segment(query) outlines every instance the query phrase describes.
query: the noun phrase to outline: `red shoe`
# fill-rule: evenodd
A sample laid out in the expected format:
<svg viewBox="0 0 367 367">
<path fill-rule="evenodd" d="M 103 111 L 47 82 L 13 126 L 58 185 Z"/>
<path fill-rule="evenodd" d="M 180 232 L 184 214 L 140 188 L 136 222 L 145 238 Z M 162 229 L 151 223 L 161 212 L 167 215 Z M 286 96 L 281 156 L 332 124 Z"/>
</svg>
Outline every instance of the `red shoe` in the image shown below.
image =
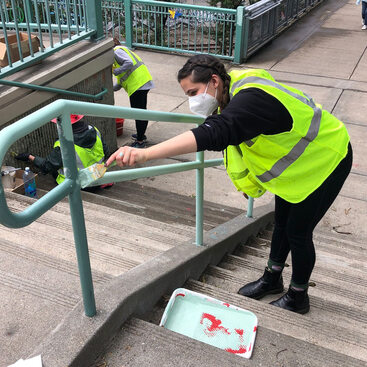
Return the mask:
<svg viewBox="0 0 367 367">
<path fill-rule="evenodd" d="M 112 187 L 114 184 L 115 183 L 108 183 L 106 184 L 100 185 L 100 188 L 103 189 Z"/>
</svg>

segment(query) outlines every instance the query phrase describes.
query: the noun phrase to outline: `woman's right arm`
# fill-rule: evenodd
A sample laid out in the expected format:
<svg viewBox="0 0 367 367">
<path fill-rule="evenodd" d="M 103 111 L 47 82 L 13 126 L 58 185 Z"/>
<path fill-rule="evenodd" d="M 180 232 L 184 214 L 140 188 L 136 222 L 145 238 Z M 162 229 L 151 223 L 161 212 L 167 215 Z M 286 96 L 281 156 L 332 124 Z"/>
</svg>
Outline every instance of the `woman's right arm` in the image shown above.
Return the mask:
<svg viewBox="0 0 367 367">
<path fill-rule="evenodd" d="M 106 163 L 108 167 L 115 159 L 118 166 L 122 167 L 127 166 L 133 166 L 136 164 L 156 159 L 165 158 L 197 151 L 197 147 L 196 140 L 193 133 L 190 130 L 177 136 L 148 148 L 142 149 L 133 148 L 126 146 L 120 148 L 110 156 Z"/>
</svg>

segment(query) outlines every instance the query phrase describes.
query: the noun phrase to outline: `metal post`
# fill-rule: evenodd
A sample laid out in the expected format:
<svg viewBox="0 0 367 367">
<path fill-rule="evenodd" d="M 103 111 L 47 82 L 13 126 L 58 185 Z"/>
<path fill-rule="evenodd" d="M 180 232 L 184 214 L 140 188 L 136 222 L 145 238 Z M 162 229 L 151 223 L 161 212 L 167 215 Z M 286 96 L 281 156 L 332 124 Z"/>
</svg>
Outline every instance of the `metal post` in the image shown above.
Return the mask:
<svg viewBox="0 0 367 367">
<path fill-rule="evenodd" d="M 74 186 L 69 196 L 69 201 L 73 230 L 78 264 L 84 307 L 86 316 L 93 317 L 96 313 L 96 309 L 90 262 L 85 224 L 80 187 L 74 182 Z M 57 124 L 61 150 L 64 167 L 68 168 L 65 172 L 67 178 L 76 178 L 78 174 L 76 163 L 74 144 L 69 112 L 68 111 L 62 115 L 62 119 L 67 121 L 63 129 L 60 122 Z"/>
<path fill-rule="evenodd" d="M 132 5 L 131 0 L 124 0 L 125 14 L 125 44 L 128 48 L 132 48 Z"/>
<path fill-rule="evenodd" d="M 196 245 L 199 246 L 203 245 L 203 199 L 204 193 L 203 195 L 204 189 L 204 169 L 202 165 L 201 167 L 196 169 Z M 204 160 L 204 152 L 196 152 L 196 160 L 203 164 Z"/>
<path fill-rule="evenodd" d="M 245 7 L 243 6 L 239 6 L 238 8 L 237 6 L 236 21 L 236 29 L 235 42 L 234 59 L 234 63 L 239 64 L 241 63 L 242 59 L 243 52 L 244 38 L 245 34 L 244 33 L 244 26 L 243 22 L 244 18 L 244 11 Z"/>
<path fill-rule="evenodd" d="M 91 38 L 94 40 L 99 40 L 105 37 L 103 27 L 102 12 L 101 1 L 97 0 L 87 0 L 86 3 L 87 18 L 87 22 L 89 29 L 93 29 L 97 31 L 96 32 Z"/>
<path fill-rule="evenodd" d="M 34 19 L 34 14 L 32 4 L 32 0 L 25 0 L 25 7 L 24 11 L 26 15 L 27 23 L 33 23 Z"/>
<path fill-rule="evenodd" d="M 248 13 L 249 12 L 245 9 L 244 19 L 243 30 L 243 46 L 242 61 L 244 61 L 247 59 L 249 40 L 249 35 L 250 35 L 249 31 L 250 19 Z"/>
<path fill-rule="evenodd" d="M 254 199 L 253 197 L 249 197 L 248 200 L 248 207 L 246 217 L 251 218 L 253 217 L 253 207 Z"/>
</svg>

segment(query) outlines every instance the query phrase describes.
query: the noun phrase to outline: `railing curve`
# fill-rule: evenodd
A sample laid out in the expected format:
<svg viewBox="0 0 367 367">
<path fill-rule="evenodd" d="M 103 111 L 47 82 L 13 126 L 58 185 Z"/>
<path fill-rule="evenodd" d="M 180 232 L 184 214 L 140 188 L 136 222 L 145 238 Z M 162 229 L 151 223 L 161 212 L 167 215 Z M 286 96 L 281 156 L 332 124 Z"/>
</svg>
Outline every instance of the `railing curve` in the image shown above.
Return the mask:
<svg viewBox="0 0 367 367">
<path fill-rule="evenodd" d="M 70 114 L 82 114 L 88 116 L 135 119 L 168 122 L 201 124 L 205 118 L 192 115 L 136 109 L 68 100 L 59 99 L 5 128 L 0 131 L 0 166 L 3 161 L 6 153 L 14 142 L 49 122 L 52 118 L 59 117 L 57 127 L 66 180 L 20 213 L 11 212 L 8 207 L 4 189 L 0 180 L 0 223 L 10 228 L 19 228 L 29 225 L 62 199 L 68 195 L 81 284 L 85 312 L 87 316 L 94 316 L 96 311 L 83 209 L 80 188 L 80 184 L 76 162 L 72 128 L 70 120 Z M 127 180 L 196 169 L 196 245 L 203 245 L 203 212 L 204 168 L 223 164 L 223 159 L 215 159 L 204 161 L 204 152 L 196 152 L 196 161 L 160 166 L 137 168 L 106 173 L 104 177 L 93 184 L 100 184 L 113 181 L 117 182 Z"/>
</svg>

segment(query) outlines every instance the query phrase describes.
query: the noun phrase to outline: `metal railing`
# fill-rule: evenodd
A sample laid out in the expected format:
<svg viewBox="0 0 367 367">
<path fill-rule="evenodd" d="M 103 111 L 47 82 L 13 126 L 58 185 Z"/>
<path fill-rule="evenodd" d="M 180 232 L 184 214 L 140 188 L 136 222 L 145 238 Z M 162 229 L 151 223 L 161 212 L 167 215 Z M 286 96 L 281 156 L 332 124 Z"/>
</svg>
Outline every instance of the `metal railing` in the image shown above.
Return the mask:
<svg viewBox="0 0 367 367">
<path fill-rule="evenodd" d="M 64 169 L 66 176 L 64 181 L 21 212 L 13 212 L 9 210 L 4 189 L 0 179 L 0 223 L 11 228 L 21 228 L 29 225 L 65 197 L 68 196 L 78 263 L 85 312 L 86 316 L 94 316 L 96 311 L 87 240 L 79 178 L 76 162 L 72 130 L 70 120 L 70 114 L 82 114 L 88 116 L 135 119 L 179 123 L 201 124 L 205 118 L 187 114 L 182 114 L 136 109 L 59 99 L 35 112 L 8 126 L 0 131 L 0 166 L 2 165 L 5 155 L 13 143 L 47 123 L 56 116 L 60 117 L 57 126 Z M 92 185 L 100 185 L 104 183 L 126 181 L 135 179 L 191 170 L 196 170 L 196 232 L 195 245 L 203 245 L 203 208 L 204 186 L 204 168 L 216 166 L 223 164 L 223 159 L 204 160 L 204 152 L 197 152 L 195 161 L 173 164 L 120 170 L 107 173 Z M 252 201 L 250 201 L 247 215 L 252 217 Z"/>
<path fill-rule="evenodd" d="M 114 13 L 103 21 L 111 26 L 115 25 L 116 14 L 125 14 L 124 30 L 120 26 L 118 34 L 125 39 L 128 47 L 134 46 L 144 48 L 189 53 L 205 53 L 219 55 L 223 58 L 231 59 L 235 44 L 234 40 L 236 28 L 236 10 L 208 7 L 144 0 L 125 0 L 120 9 L 113 9 Z M 110 14 L 112 9 L 108 7 Z"/>
<path fill-rule="evenodd" d="M 8 65 L 0 69 L 0 78 L 9 75 L 27 66 L 31 63 L 39 61 L 59 50 L 86 38 L 99 39 L 105 36 L 116 35 L 129 47 L 136 47 L 189 54 L 206 53 L 238 63 L 242 62 L 298 19 L 324 0 L 262 0 L 252 5 L 229 9 L 146 0 L 0 0 L 1 27 L 3 32 L 3 41 L 6 47 Z"/>
<path fill-rule="evenodd" d="M 190 54 L 207 53 L 225 59 L 240 63 L 279 34 L 301 16 L 309 11 L 324 0 L 262 0 L 252 5 L 238 7 L 236 10 L 147 0 L 111 0 L 102 2 L 102 12 L 104 27 L 108 34 L 118 36 L 121 42 L 130 47 L 136 47 Z"/>
<path fill-rule="evenodd" d="M 0 77 L 4 77 L 14 73 L 33 63 L 38 62 L 60 50 L 87 38 L 99 39 L 105 36 L 102 26 L 101 5 L 100 0 L 0 0 L 0 20 L 2 35 L 0 42 L 6 51 L 5 56 L 1 61 Z"/>
</svg>

